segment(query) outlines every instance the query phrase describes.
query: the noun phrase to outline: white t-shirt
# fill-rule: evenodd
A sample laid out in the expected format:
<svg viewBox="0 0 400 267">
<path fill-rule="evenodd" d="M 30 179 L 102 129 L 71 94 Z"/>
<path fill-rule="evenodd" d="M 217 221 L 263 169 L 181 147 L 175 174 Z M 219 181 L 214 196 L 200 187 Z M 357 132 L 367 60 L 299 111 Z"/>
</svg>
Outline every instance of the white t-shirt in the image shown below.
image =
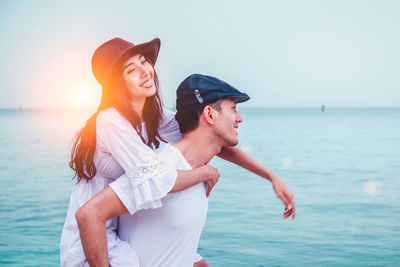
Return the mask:
<svg viewBox="0 0 400 267">
<path fill-rule="evenodd" d="M 109 108 L 99 113 L 96 123 L 96 146 L 94 161 L 97 171 L 96 177 L 88 181 L 84 180 L 74 185 L 71 195 L 69 206 L 60 242 L 60 258 L 61 266 L 82 266 L 85 259 L 75 215 L 76 211 L 85 203 L 109 184 L 117 179 L 120 180 L 129 195 L 123 200 L 130 213 L 143 209 L 160 207 L 162 203 L 161 199 L 168 193 L 175 183 L 177 174 L 175 166 L 169 165 L 166 160 L 160 157 L 149 147 L 145 145 L 131 124 L 114 108 Z M 178 125 L 171 111 L 164 109 L 163 115 L 159 130 L 161 137 L 168 142 L 175 142 L 181 138 Z M 109 255 L 115 250 L 119 256 L 120 251 L 112 249 L 118 245 L 129 250 L 129 246 L 122 245 L 116 234 L 118 223 L 118 218 L 112 218 L 106 222 L 107 240 Z M 142 124 L 142 134 L 147 142 L 146 125 Z"/>
<path fill-rule="evenodd" d="M 167 266 L 191 267 L 195 261 L 196 252 L 202 230 L 206 220 L 208 205 L 208 199 L 206 196 L 207 184 L 202 182 L 180 192 L 169 194 L 161 199 L 162 207 L 154 209 L 141 210 L 132 215 L 126 214 L 120 217 L 118 232 L 118 236 L 135 250 L 139 257 L 140 267 Z M 167 160 L 168 164 L 179 170 L 188 170 L 192 169 L 189 164 L 178 149 L 171 145 L 167 144 L 163 144 L 157 151 L 158 155 Z M 129 198 L 124 195 L 128 193 L 121 189 L 121 180 L 119 179 L 109 185 L 115 192 L 121 200 Z M 126 206 L 131 204 L 123 202 Z"/>
</svg>

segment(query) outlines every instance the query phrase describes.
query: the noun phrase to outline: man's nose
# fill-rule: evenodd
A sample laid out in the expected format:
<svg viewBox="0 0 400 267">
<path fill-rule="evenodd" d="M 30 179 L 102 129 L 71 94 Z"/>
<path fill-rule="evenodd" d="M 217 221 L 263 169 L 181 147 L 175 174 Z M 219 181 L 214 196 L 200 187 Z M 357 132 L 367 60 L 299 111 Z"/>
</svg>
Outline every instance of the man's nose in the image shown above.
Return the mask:
<svg viewBox="0 0 400 267">
<path fill-rule="evenodd" d="M 243 120 L 240 114 L 238 112 L 237 115 L 236 121 L 239 123 L 241 123 Z"/>
</svg>

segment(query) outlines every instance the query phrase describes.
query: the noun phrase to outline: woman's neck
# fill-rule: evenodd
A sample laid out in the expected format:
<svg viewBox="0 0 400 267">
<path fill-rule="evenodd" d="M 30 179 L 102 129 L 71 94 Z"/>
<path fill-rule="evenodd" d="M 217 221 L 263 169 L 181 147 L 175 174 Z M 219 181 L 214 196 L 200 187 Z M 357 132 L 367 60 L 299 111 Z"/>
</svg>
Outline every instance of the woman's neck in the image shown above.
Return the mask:
<svg viewBox="0 0 400 267">
<path fill-rule="evenodd" d="M 137 99 L 131 100 L 131 107 L 136 113 L 139 117 L 142 122 L 143 122 L 143 112 L 146 99 L 145 97 L 141 99 Z"/>
</svg>

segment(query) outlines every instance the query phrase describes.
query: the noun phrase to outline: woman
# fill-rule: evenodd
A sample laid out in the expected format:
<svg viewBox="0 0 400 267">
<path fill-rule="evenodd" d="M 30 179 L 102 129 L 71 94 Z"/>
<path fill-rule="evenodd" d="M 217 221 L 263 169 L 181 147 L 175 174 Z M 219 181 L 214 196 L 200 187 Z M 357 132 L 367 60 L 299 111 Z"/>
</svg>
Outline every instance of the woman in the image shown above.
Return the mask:
<svg viewBox="0 0 400 267">
<path fill-rule="evenodd" d="M 217 181 L 219 176 L 217 169 L 207 165 L 190 171 L 177 171 L 168 166 L 163 160 L 158 158 L 152 149 L 158 147 L 161 141 L 171 142 L 179 140 L 181 136 L 171 111 L 163 110 L 158 91 L 158 79 L 153 67 L 158 55 L 161 40 L 157 39 L 136 46 L 120 38 L 115 38 L 105 43 L 96 50 L 92 59 L 92 69 L 97 80 L 103 86 L 101 102 L 97 110 L 86 123 L 85 127 L 80 131 L 73 146 L 70 165 L 74 171 L 78 181 L 74 186 L 60 244 L 60 257 L 62 266 L 82 266 L 85 261 L 85 255 L 82 247 L 75 215 L 78 208 L 107 186 L 112 181 L 120 177 L 124 177 L 129 181 L 127 187 L 119 190 L 131 190 L 133 209 L 137 210 L 142 209 L 160 207 L 161 199 L 169 192 L 176 192 L 203 181 L 207 182 L 211 189 Z M 108 250 L 108 260 L 112 266 L 134 266 L 138 264 L 137 256 L 126 243 L 121 241 L 116 235 L 117 223 L 117 217 L 106 221 L 106 234 Z"/>
</svg>

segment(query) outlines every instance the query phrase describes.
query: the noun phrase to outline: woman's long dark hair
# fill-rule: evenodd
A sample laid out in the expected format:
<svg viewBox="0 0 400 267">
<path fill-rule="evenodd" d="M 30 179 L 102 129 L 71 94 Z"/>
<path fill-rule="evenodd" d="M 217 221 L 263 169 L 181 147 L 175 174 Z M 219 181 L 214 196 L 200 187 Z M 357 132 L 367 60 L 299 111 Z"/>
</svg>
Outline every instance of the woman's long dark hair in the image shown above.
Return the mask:
<svg viewBox="0 0 400 267">
<path fill-rule="evenodd" d="M 147 143 L 142 134 L 141 121 L 138 114 L 131 108 L 130 100 L 131 98 L 127 89 L 122 80 L 122 71 L 120 66 L 115 75 L 117 78 L 107 88 L 103 88 L 101 102 L 96 112 L 87 120 L 85 125 L 77 134 L 71 152 L 71 159 L 69 163 L 70 168 L 75 172 L 74 176 L 79 182 L 83 179 L 90 180 L 96 175 L 97 170 L 94 161 L 94 155 L 96 147 L 96 122 L 98 114 L 103 110 L 113 106 L 116 109 L 129 121 L 144 143 L 150 147 L 159 148 L 160 140 L 164 142 L 159 133 L 159 125 L 162 118 L 162 104 L 159 93 L 159 81 L 156 73 L 154 69 L 154 84 L 156 88 L 156 93 L 152 96 L 146 98 L 142 116 L 145 123 L 146 130 L 148 137 Z"/>
</svg>

